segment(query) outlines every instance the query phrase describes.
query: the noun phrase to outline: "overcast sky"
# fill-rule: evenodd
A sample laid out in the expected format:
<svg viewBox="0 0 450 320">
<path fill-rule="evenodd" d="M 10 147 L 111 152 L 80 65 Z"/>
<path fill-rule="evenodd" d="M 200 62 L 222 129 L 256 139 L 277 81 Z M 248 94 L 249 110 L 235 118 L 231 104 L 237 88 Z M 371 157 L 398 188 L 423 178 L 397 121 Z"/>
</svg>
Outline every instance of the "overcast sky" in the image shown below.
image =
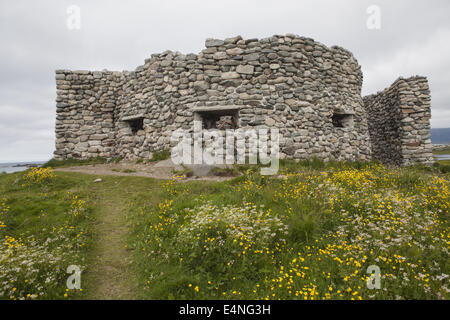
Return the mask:
<svg viewBox="0 0 450 320">
<path fill-rule="evenodd" d="M 450 0 L 413 1 L 409 0 L 328 0 L 291 0 L 217 0 L 97 1 L 60 1 L 0 0 L 0 162 L 42 160 L 51 158 L 54 148 L 55 101 L 56 95 L 54 69 L 133 70 L 153 53 L 163 52 L 168 49 L 185 53 L 198 53 L 203 47 L 206 38 L 224 39 L 239 34 L 244 38 L 262 38 L 278 34 L 292 33 L 312 38 L 329 46 L 338 45 L 351 51 L 361 64 L 364 75 L 363 95 L 374 93 L 387 87 L 400 76 L 424 75 L 429 79 L 432 97 L 432 128 L 450 127 Z M 367 27 L 368 14 L 366 9 L 371 5 L 377 5 L 381 11 L 381 29 L 371 29 Z M 72 4 L 80 8 L 80 29 L 67 28 L 68 9 Z"/>
</svg>

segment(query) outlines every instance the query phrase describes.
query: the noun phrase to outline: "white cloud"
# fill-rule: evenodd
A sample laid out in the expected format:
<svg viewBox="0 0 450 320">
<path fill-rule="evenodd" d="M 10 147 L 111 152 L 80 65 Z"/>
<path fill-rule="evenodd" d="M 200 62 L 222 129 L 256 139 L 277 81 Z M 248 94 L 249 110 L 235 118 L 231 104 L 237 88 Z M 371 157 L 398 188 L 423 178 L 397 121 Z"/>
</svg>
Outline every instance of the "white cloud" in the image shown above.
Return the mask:
<svg viewBox="0 0 450 320">
<path fill-rule="evenodd" d="M 432 95 L 432 127 L 450 127 L 450 93 L 448 89 L 450 86 L 450 76 L 447 71 L 450 67 L 450 29 L 439 28 L 427 39 L 418 43 L 411 43 L 397 51 L 380 58 L 376 63 L 363 65 L 364 79 L 363 94 L 368 94 L 377 92 L 387 87 L 400 76 L 407 77 L 418 75 L 424 75 L 428 77 L 430 88 Z"/>
</svg>

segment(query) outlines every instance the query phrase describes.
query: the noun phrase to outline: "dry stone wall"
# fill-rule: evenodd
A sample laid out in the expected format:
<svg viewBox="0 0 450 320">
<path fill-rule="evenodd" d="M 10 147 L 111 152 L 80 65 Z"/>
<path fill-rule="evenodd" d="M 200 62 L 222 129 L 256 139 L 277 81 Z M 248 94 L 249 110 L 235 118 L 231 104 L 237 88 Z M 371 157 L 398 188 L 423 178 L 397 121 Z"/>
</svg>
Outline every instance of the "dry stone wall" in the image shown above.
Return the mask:
<svg viewBox="0 0 450 320">
<path fill-rule="evenodd" d="M 383 91 L 363 98 L 367 110 L 369 126 L 369 130 L 371 138 L 373 158 L 388 164 L 429 163 L 433 162 L 432 148 L 430 130 L 430 120 L 431 116 L 430 103 L 430 93 L 427 78 L 418 76 L 406 79 L 400 78 L 394 82 L 391 86 Z"/>
<path fill-rule="evenodd" d="M 325 160 L 370 160 L 372 156 L 372 147 L 368 115 L 361 96 L 362 76 L 360 65 L 349 51 L 335 46 L 330 48 L 311 39 L 288 34 L 261 39 L 243 40 L 240 36 L 223 40 L 207 39 L 203 50 L 198 54 L 184 54 L 169 51 L 153 55 L 134 71 L 113 72 L 109 71 L 96 72 L 61 70 L 56 70 L 57 97 L 56 146 L 55 159 L 100 157 L 122 157 L 127 159 L 148 158 L 155 151 L 170 149 L 170 137 L 179 127 L 192 131 L 194 119 L 200 119 L 213 124 L 216 116 L 234 117 L 231 122 L 241 129 L 276 128 L 280 130 L 280 150 L 282 158 L 301 159 L 316 156 Z M 410 160 L 422 160 L 423 155 L 417 156 L 413 153 L 422 148 L 406 149 L 393 146 L 388 153 L 397 154 L 401 148 L 403 157 L 411 150 Z M 402 143 L 414 139 L 403 134 L 400 139 Z M 411 135 L 421 135 L 422 129 L 410 131 Z M 373 111 L 372 115 L 384 118 L 384 113 Z M 380 146 L 391 141 L 380 137 Z M 215 112 L 198 112 L 209 108 Z M 420 120 L 413 114 L 413 122 Z M 420 108 L 421 97 L 415 108 Z"/>
<path fill-rule="evenodd" d="M 114 115 L 116 104 L 116 87 L 118 74 L 111 72 L 100 72 L 57 70 L 56 75 L 57 92 L 56 145 L 55 158 L 86 158 L 98 156 L 111 157 L 115 151 L 115 122 Z"/>
</svg>

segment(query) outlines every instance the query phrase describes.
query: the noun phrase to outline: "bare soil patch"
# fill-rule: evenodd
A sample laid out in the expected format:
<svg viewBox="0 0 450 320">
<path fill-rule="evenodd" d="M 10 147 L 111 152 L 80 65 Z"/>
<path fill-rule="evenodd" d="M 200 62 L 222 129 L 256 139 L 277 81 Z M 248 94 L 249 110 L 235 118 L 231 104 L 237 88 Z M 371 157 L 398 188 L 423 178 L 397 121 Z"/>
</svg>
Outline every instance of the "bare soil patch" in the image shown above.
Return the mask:
<svg viewBox="0 0 450 320">
<path fill-rule="evenodd" d="M 185 169 L 183 166 L 174 164 L 170 159 L 161 161 L 148 163 L 139 163 L 122 161 L 118 163 L 97 164 L 76 166 L 65 168 L 57 168 L 56 171 L 75 172 L 96 175 L 130 176 L 138 176 L 159 179 L 170 179 L 176 176 L 180 176 Z M 233 177 L 207 176 L 197 176 L 196 175 L 183 177 L 185 181 L 194 180 L 221 181 L 230 179 Z"/>
</svg>

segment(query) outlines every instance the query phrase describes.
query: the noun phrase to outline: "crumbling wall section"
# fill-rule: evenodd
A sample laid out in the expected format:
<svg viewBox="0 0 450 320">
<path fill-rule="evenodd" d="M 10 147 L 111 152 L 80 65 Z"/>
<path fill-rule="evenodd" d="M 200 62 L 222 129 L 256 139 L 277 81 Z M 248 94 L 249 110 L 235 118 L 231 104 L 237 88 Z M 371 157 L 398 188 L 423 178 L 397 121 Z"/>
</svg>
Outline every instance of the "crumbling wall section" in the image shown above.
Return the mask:
<svg viewBox="0 0 450 320">
<path fill-rule="evenodd" d="M 399 165 L 413 163 L 421 163 L 428 164 L 433 162 L 431 138 L 430 133 L 430 120 L 431 116 L 430 101 L 430 93 L 427 78 L 417 76 L 406 79 L 400 78 L 394 82 L 391 86 L 383 91 L 376 94 L 364 97 L 364 104 L 367 111 L 373 158 L 378 160 L 386 164 L 394 164 Z"/>
</svg>

